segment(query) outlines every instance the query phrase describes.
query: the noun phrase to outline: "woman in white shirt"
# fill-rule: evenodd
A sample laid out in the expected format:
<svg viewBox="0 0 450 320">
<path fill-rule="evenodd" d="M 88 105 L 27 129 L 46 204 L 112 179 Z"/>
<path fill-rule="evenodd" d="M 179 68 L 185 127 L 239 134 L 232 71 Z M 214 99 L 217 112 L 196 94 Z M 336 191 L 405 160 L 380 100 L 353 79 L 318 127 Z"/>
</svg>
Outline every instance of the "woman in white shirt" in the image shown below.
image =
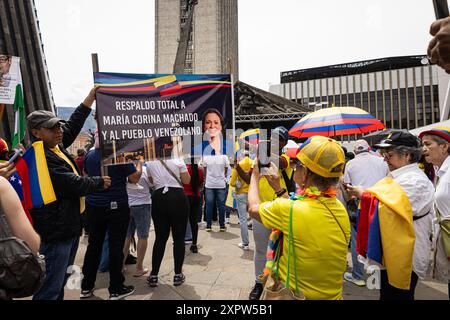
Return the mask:
<svg viewBox="0 0 450 320">
<path fill-rule="evenodd" d="M 228 158 L 224 153 L 226 150 L 226 144 L 223 139 L 224 119 L 217 109 L 209 109 L 204 113 L 203 120 L 203 129 L 205 137 L 209 145 L 203 152 L 202 166 L 205 172 L 206 181 L 205 186 L 206 215 L 207 225 L 205 231 L 212 232 L 212 221 L 213 211 L 216 203 L 219 216 L 220 232 L 226 232 L 225 219 L 225 205 L 227 193 L 227 176 L 228 168 L 230 164 Z"/>
<path fill-rule="evenodd" d="M 167 241 L 171 231 L 174 243 L 173 250 L 175 273 L 173 283 L 175 286 L 179 286 L 185 281 L 185 277 L 182 272 L 185 252 L 185 234 L 187 225 L 189 210 L 189 204 L 183 188 L 183 184 L 190 184 L 190 176 L 183 160 L 180 159 L 163 160 L 148 162 L 147 167 L 148 178 L 153 185 L 155 190 L 152 196 L 152 215 L 155 231 L 155 241 L 152 254 L 152 270 L 146 282 L 152 287 L 158 286 L 158 275 L 160 267 L 164 254 Z"/>
<path fill-rule="evenodd" d="M 450 297 L 450 252 L 446 252 L 443 239 L 444 233 L 449 231 L 450 227 L 450 127 L 438 127 L 431 130 L 423 132 L 420 135 L 424 145 L 423 149 L 426 161 L 432 164 L 438 168 L 437 174 L 437 180 L 436 191 L 434 197 L 434 205 L 436 213 L 438 226 L 435 236 L 436 244 L 436 248 L 433 266 L 433 276 L 436 280 L 448 283 L 449 299 Z"/>
<path fill-rule="evenodd" d="M 399 184 L 408 198 L 412 208 L 415 237 L 411 283 L 409 290 L 402 290 L 394 287 L 388 283 L 387 270 L 381 270 L 381 277 L 380 300 L 414 300 L 414 292 L 419 278 L 425 278 L 429 262 L 429 255 L 431 251 L 431 243 L 430 239 L 432 223 L 432 212 L 434 188 L 432 183 L 421 169 L 419 168 L 418 163 L 422 155 L 420 140 L 412 134 L 403 132 L 396 132 L 379 144 L 375 145 L 381 152 L 390 170 L 389 177 Z M 346 185 L 347 191 L 361 199 L 362 189 Z"/>
</svg>

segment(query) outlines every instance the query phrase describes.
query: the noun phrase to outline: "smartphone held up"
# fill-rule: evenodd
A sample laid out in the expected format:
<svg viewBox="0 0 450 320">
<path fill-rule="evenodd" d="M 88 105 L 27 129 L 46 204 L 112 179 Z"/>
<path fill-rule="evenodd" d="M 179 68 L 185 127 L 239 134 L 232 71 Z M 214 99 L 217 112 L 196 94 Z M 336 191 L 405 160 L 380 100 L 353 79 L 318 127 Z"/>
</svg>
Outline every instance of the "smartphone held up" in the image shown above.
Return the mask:
<svg viewBox="0 0 450 320">
<path fill-rule="evenodd" d="M 9 158 L 8 163 L 11 163 L 9 164 L 16 162 L 19 158 L 23 156 L 23 150 L 21 149 L 15 149 L 14 152 L 14 154 Z"/>
</svg>

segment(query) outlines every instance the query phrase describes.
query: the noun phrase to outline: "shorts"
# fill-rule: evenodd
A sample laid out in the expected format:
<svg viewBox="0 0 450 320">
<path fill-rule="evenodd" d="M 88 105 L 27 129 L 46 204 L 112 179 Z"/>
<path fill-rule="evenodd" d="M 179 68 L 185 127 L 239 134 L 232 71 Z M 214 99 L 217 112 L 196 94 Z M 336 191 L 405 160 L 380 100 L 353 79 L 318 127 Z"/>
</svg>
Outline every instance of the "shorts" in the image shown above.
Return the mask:
<svg viewBox="0 0 450 320">
<path fill-rule="evenodd" d="M 149 231 L 151 222 L 151 204 L 143 204 L 145 205 L 131 206 L 130 209 L 130 220 L 127 233 L 127 238 L 132 238 L 137 230 L 138 239 L 148 239 L 149 235 Z"/>
</svg>

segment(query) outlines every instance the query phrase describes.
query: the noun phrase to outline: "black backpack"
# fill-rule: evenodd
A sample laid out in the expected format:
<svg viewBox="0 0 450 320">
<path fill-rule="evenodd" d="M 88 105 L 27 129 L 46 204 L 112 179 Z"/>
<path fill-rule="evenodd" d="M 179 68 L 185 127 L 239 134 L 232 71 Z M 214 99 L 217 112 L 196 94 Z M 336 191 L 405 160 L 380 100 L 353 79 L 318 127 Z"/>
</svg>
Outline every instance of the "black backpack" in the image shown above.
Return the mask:
<svg viewBox="0 0 450 320">
<path fill-rule="evenodd" d="M 0 300 L 8 300 L 14 298 L 22 298 L 31 296 L 37 292 L 42 287 L 45 277 L 45 264 L 44 257 L 35 255 L 29 247 L 24 241 L 13 236 L 4 214 L 0 205 Z"/>
</svg>

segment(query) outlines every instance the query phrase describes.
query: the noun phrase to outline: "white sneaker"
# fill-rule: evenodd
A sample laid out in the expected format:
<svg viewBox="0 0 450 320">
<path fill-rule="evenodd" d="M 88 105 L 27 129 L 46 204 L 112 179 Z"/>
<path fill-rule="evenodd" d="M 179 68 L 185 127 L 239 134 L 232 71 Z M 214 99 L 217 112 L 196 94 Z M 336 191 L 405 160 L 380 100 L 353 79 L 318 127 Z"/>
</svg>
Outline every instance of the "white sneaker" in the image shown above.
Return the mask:
<svg viewBox="0 0 450 320">
<path fill-rule="evenodd" d="M 249 249 L 249 245 L 246 245 L 242 243 L 239 243 L 238 246 L 240 248 L 243 250 L 248 251 Z"/>
<path fill-rule="evenodd" d="M 230 218 L 225 218 L 225 223 L 229 225 L 230 223 Z"/>
<path fill-rule="evenodd" d="M 353 278 L 352 273 L 348 272 L 345 272 L 344 274 L 344 278 L 345 280 L 354 284 L 358 286 L 362 287 L 366 285 L 366 282 L 363 280 L 362 279 L 360 280 Z"/>
</svg>

